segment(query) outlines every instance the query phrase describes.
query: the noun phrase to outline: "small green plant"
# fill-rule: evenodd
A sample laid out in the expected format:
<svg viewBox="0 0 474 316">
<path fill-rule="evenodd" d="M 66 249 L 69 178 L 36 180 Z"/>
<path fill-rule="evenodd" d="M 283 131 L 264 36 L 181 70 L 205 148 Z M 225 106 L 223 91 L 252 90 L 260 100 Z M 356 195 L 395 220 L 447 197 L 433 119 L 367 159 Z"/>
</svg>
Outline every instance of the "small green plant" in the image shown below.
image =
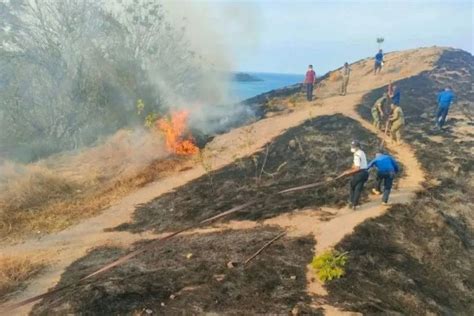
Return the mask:
<svg viewBox="0 0 474 316">
<path fill-rule="evenodd" d="M 152 128 L 155 124 L 158 118 L 158 114 L 154 113 L 149 113 L 145 118 L 144 123 L 145 127 L 150 128 Z"/>
<path fill-rule="evenodd" d="M 142 99 L 138 99 L 136 103 L 137 114 L 140 115 L 143 111 L 145 107 L 144 101 Z"/>
<path fill-rule="evenodd" d="M 315 270 L 318 277 L 320 281 L 324 282 L 342 277 L 345 272 L 344 267 L 347 261 L 347 252 L 341 253 L 335 250 L 327 250 L 319 255 L 314 257 L 312 261 L 311 265 Z"/>
</svg>

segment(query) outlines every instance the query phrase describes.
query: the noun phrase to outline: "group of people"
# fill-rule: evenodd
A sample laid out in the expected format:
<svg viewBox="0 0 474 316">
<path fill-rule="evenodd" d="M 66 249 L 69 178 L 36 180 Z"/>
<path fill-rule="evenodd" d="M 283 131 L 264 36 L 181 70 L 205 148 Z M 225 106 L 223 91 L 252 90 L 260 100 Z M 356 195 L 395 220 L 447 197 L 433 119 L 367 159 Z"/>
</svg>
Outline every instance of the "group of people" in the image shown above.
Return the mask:
<svg viewBox="0 0 474 316">
<path fill-rule="evenodd" d="M 352 209 L 356 209 L 359 204 L 360 197 L 365 184 L 369 177 L 369 170 L 373 168 L 377 169 L 376 184 L 372 191 L 373 194 L 382 195 L 382 203 L 387 204 L 392 187 L 395 175 L 399 172 L 399 167 L 395 159 L 391 156 L 385 153 L 380 149 L 373 160 L 368 163 L 366 157 L 365 153 L 362 149 L 360 142 L 355 140 L 351 144 L 351 150 L 353 154 L 353 167 L 342 175 L 352 175 L 349 185 L 350 189 L 349 204 Z M 397 144 L 401 144 L 401 134 L 405 124 L 405 119 L 403 111 L 400 105 L 401 96 L 401 92 L 399 87 L 390 81 L 386 92 L 376 100 L 371 110 L 373 121 L 373 125 L 378 129 L 384 130 L 386 135 L 390 130 L 392 142 Z M 442 129 L 445 123 L 450 106 L 454 102 L 455 96 L 451 87 L 448 87 L 438 94 L 438 107 L 436 115 L 435 128 Z M 316 74 L 312 65 L 309 65 L 306 74 L 304 83 L 306 87 L 306 94 L 308 102 L 313 100 L 313 89 L 316 82 Z M 342 79 L 341 86 L 340 95 L 346 95 L 350 75 L 352 71 L 347 61 L 341 69 L 341 75 Z M 384 64 L 384 56 L 381 48 L 375 56 L 374 71 L 375 75 L 380 73 Z"/>
<path fill-rule="evenodd" d="M 356 140 L 351 142 L 351 151 L 353 154 L 353 163 L 352 168 L 343 173 L 343 175 L 353 174 L 349 184 L 350 189 L 349 202 L 349 207 L 355 210 L 359 203 L 360 197 L 365 184 L 369 178 L 369 170 L 373 168 L 377 169 L 376 182 L 375 186 L 372 190 L 372 193 L 376 195 L 382 195 L 382 204 L 387 205 L 395 176 L 399 171 L 399 167 L 395 159 L 391 156 L 385 153 L 380 149 L 373 160 L 368 163 L 365 152 L 363 151 L 359 141 Z"/>
</svg>

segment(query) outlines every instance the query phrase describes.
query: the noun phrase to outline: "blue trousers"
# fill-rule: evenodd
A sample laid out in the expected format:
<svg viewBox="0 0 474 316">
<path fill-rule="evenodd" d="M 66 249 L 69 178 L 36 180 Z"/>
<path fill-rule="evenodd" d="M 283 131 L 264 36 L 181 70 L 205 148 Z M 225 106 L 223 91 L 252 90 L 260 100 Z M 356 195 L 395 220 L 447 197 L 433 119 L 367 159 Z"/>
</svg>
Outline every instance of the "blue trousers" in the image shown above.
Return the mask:
<svg viewBox="0 0 474 316">
<path fill-rule="evenodd" d="M 438 109 L 436 116 L 436 125 L 440 127 L 443 127 L 445 123 L 448 112 L 449 111 L 449 107 L 443 107 L 439 106 Z"/>
<path fill-rule="evenodd" d="M 389 196 L 392 188 L 394 176 L 393 173 L 389 172 L 378 172 L 377 175 L 376 189 L 380 192 L 382 192 L 381 187 L 383 182 L 384 187 L 382 201 L 386 203 L 388 202 Z"/>
</svg>

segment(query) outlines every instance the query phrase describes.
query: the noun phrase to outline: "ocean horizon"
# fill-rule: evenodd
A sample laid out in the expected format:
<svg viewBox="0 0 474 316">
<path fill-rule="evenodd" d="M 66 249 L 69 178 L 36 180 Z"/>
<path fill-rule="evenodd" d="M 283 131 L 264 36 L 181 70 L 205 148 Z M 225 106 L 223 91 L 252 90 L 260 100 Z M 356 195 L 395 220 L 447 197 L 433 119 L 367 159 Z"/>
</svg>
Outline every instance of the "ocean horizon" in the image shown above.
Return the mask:
<svg viewBox="0 0 474 316">
<path fill-rule="evenodd" d="M 251 72 L 245 72 L 245 73 L 257 78 L 261 79 L 263 81 L 232 81 L 231 88 L 231 93 L 239 100 L 237 101 L 242 101 L 253 97 L 266 92 L 277 89 L 294 84 L 303 82 L 304 78 L 304 74 L 271 73 Z"/>
</svg>

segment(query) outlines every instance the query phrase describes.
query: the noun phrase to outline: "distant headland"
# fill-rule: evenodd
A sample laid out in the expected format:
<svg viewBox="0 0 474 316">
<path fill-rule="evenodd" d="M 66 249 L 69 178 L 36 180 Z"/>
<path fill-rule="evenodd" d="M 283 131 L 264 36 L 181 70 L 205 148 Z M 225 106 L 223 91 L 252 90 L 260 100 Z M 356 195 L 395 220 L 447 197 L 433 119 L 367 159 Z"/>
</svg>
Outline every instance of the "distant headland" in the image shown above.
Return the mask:
<svg viewBox="0 0 474 316">
<path fill-rule="evenodd" d="M 247 73 L 234 73 L 232 77 L 233 82 L 234 81 L 241 82 L 253 82 L 262 81 L 264 80 L 260 78 L 249 74 Z"/>
</svg>

